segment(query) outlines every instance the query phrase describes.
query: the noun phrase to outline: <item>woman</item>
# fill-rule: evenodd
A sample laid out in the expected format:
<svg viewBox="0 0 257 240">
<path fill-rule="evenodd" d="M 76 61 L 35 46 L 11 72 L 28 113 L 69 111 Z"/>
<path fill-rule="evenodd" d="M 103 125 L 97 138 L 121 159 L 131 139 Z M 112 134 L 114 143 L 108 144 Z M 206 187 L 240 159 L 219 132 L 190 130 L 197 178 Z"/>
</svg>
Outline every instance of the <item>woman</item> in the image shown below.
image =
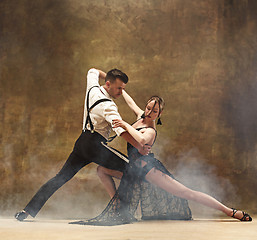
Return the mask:
<svg viewBox="0 0 257 240">
<path fill-rule="evenodd" d="M 105 210 L 96 218 L 85 221 L 75 222 L 81 224 L 106 225 L 122 224 L 135 221 L 134 214 L 140 200 L 143 219 L 182 219 L 187 220 L 191 219 L 191 212 L 188 207 L 187 202 L 183 199 L 192 200 L 209 207 L 222 211 L 227 215 L 243 221 L 252 221 L 252 218 L 245 212 L 229 208 L 207 194 L 189 189 L 177 181 L 158 160 L 153 157 L 153 153 L 143 157 L 133 146 L 128 143 L 128 150 L 129 166 L 122 176 L 122 173 L 101 167 L 98 168 L 98 174 L 104 185 L 107 191 L 112 198 Z M 145 111 L 141 110 L 127 93 L 123 90 L 123 96 L 128 105 L 134 112 L 138 119 L 132 126 L 122 120 L 113 120 L 113 127 L 121 127 L 128 131 L 141 146 L 148 145 L 152 146 L 155 141 L 157 132 L 155 122 L 160 116 L 163 110 L 164 104 L 163 99 L 155 95 L 149 99 L 146 106 Z M 121 178 L 121 182 L 117 192 L 111 176 Z M 158 197 L 154 200 L 151 198 L 154 194 Z M 157 186 L 157 190 L 151 191 L 155 186 Z M 163 195 L 164 192 L 169 193 L 168 196 Z"/>
</svg>

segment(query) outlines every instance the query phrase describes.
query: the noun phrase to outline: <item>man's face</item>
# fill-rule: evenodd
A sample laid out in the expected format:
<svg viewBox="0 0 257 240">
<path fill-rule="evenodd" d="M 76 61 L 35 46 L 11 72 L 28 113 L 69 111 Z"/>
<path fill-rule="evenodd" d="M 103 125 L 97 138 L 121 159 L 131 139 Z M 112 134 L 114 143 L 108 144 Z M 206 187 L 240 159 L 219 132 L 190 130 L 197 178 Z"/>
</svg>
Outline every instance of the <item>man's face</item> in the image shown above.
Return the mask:
<svg viewBox="0 0 257 240">
<path fill-rule="evenodd" d="M 117 77 L 116 80 L 112 83 L 108 81 L 106 83 L 107 89 L 106 89 L 107 91 L 110 95 L 112 97 L 115 99 L 118 98 L 121 94 L 122 96 L 122 90 L 125 89 L 126 84 L 119 79 Z"/>
</svg>

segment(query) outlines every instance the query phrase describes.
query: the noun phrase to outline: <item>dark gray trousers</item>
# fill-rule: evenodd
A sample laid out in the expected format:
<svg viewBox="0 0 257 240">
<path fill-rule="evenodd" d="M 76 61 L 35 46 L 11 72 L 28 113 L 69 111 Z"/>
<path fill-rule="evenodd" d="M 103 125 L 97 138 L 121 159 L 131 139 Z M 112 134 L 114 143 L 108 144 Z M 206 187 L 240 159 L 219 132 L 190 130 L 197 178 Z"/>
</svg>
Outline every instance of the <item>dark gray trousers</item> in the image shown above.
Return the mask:
<svg viewBox="0 0 257 240">
<path fill-rule="evenodd" d="M 106 139 L 96 132 L 92 133 L 89 131 L 84 131 L 80 136 L 75 143 L 74 148 L 72 152 L 62 168 L 57 174 L 57 175 L 44 184 L 38 191 L 30 201 L 24 209 L 28 213 L 32 216 L 35 217 L 40 210 L 49 198 L 62 186 L 67 182 L 81 169 L 89 163 L 94 162 L 100 165 L 110 169 L 117 170 L 122 172 L 126 169 L 127 163 L 101 144 L 101 142 L 106 142 Z"/>
</svg>

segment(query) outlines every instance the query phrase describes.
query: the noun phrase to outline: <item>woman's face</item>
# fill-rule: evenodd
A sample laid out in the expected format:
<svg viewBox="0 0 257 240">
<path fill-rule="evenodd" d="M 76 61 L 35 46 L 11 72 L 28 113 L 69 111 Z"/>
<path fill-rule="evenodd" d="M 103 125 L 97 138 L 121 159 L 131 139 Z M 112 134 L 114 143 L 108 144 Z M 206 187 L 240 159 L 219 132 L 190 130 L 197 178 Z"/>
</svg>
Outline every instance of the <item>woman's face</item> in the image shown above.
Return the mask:
<svg viewBox="0 0 257 240">
<path fill-rule="evenodd" d="M 153 100 L 149 102 L 146 107 L 145 112 L 145 117 L 151 119 L 153 122 L 159 115 L 159 110 L 160 112 L 159 105 L 156 101 L 155 103 L 155 100 Z"/>
</svg>

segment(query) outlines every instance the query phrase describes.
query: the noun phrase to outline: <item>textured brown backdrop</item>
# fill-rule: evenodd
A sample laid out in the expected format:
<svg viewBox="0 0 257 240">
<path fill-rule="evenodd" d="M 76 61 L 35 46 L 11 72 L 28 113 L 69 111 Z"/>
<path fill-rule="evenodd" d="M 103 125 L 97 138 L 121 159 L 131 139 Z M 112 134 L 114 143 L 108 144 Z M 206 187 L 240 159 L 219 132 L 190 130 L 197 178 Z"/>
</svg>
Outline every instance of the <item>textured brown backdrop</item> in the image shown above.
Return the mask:
<svg viewBox="0 0 257 240">
<path fill-rule="evenodd" d="M 154 149 L 159 159 L 183 182 L 191 187 L 210 193 L 227 204 L 253 212 L 257 212 L 257 81 L 257 2 L 253 0 L 125 0 L 49 0 L 21 1 L 0 0 L 0 7 L 0 178 L 0 214 L 11 214 L 23 207 L 41 185 L 56 173 L 65 161 L 81 131 L 86 74 L 89 68 L 95 67 L 106 71 L 114 67 L 120 68 L 128 74 L 130 78 L 127 90 L 135 99 L 142 108 L 148 97 L 154 94 L 162 95 L 166 101 L 166 109 L 163 115 L 163 126 L 159 128 L 158 139 Z M 104 206 L 108 199 L 95 174 L 95 165 L 91 164 L 54 195 L 40 214 L 56 214 L 61 217 L 89 216 L 94 214 Z M 134 119 L 123 100 L 119 99 L 117 103 L 123 117 L 131 123 Z M 125 142 L 117 139 L 114 145 L 124 150 Z"/>
</svg>

